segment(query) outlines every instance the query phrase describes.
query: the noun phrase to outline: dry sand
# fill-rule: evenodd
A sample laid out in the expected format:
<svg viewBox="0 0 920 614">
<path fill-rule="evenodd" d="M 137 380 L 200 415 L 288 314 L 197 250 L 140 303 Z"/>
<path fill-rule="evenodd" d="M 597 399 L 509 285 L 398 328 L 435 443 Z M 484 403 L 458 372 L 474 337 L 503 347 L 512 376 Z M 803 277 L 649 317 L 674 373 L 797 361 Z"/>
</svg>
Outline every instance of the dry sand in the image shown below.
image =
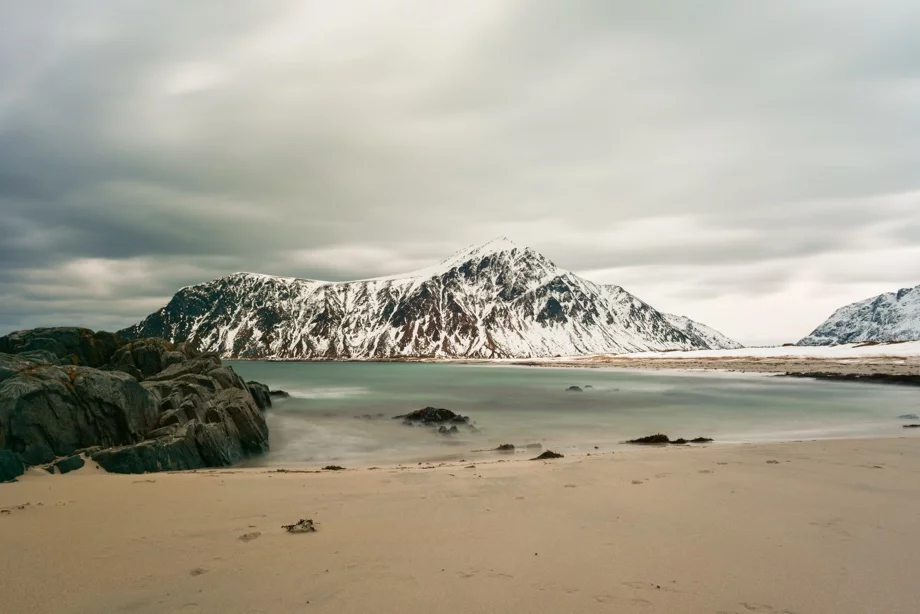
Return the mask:
<svg viewBox="0 0 920 614">
<path fill-rule="evenodd" d="M 724 446 L 656 448 L 569 458 L 548 462 L 513 461 L 464 466 L 365 469 L 320 473 L 273 473 L 255 469 L 133 476 L 108 475 L 91 466 L 73 474 L 51 476 L 33 472 L 16 483 L 0 485 L 0 598 L 3 612 L 312 612 L 349 613 L 458 612 L 877 613 L 920 612 L 920 433 L 906 431 L 904 438 Z M 319 523 L 317 533 L 290 535 L 280 527 L 308 517 Z"/>
</svg>

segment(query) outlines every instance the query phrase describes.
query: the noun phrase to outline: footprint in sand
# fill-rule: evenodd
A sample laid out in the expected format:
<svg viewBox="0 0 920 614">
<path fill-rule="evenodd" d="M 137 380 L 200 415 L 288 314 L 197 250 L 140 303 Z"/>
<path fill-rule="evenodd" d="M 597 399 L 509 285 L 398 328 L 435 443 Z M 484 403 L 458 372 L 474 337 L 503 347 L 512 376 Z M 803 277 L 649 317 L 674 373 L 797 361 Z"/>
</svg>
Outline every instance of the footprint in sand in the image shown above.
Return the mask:
<svg viewBox="0 0 920 614">
<path fill-rule="evenodd" d="M 207 571 L 209 570 L 202 568 L 195 568 L 190 571 L 190 575 L 194 577 L 202 575 L 209 572 Z"/>
<path fill-rule="evenodd" d="M 243 542 L 249 542 L 255 540 L 261 536 L 261 532 L 251 532 L 240 536 L 238 539 Z"/>
<path fill-rule="evenodd" d="M 698 473 L 703 474 L 712 474 L 715 472 L 711 470 L 699 470 Z"/>
<path fill-rule="evenodd" d="M 568 484 L 564 485 L 564 488 L 577 488 L 577 485 L 573 484 Z"/>
<path fill-rule="evenodd" d="M 767 460 L 766 463 L 769 464 L 779 464 L 779 461 L 775 460 Z"/>
<path fill-rule="evenodd" d="M 632 480 L 631 484 L 632 483 L 634 485 L 642 485 L 644 482 L 641 480 Z"/>
</svg>

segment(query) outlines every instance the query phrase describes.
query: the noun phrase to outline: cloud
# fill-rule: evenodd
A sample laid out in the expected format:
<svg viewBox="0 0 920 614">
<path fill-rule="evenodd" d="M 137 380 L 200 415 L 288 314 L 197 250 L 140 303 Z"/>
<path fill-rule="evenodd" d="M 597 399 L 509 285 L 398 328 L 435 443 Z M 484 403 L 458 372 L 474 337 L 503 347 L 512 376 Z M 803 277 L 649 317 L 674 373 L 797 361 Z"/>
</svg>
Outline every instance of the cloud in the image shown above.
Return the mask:
<svg viewBox="0 0 920 614">
<path fill-rule="evenodd" d="M 768 3 L 575 1 L 367 2 L 295 2 L 291 0 L 234 6 L 212 0 L 188 4 L 102 1 L 79 7 L 62 3 L 52 12 L 12 3 L 0 10 L 0 329 L 69 322 L 112 328 L 140 319 L 180 287 L 239 270 L 341 280 L 400 272 L 439 260 L 457 248 L 503 233 L 598 281 L 620 283 L 664 310 L 684 312 L 746 340 L 785 340 L 806 334 L 830 307 L 825 297 L 846 301 L 920 281 L 920 260 L 903 260 L 920 241 L 916 171 L 920 114 L 920 8 L 904 0 L 883 0 L 868 12 L 860 2 L 777 1 Z M 753 304 L 787 298 L 802 318 L 744 317 Z"/>
</svg>

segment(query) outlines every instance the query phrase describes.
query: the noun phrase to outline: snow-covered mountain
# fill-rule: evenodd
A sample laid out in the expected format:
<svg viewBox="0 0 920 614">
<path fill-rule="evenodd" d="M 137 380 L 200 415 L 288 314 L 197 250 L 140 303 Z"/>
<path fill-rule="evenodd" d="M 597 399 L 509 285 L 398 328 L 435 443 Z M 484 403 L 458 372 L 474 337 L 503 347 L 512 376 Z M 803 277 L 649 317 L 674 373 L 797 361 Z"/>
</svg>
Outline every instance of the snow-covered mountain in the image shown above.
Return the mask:
<svg viewBox="0 0 920 614">
<path fill-rule="evenodd" d="M 920 286 L 884 294 L 842 307 L 808 336 L 799 341 L 798 345 L 832 345 L 872 341 L 881 342 L 920 340 Z"/>
<path fill-rule="evenodd" d="M 596 284 L 560 268 L 535 251 L 502 238 L 463 250 L 435 265 L 409 274 L 348 282 L 331 282 L 240 273 L 180 290 L 166 306 L 121 334 L 131 338 L 155 336 L 175 341 L 194 341 L 204 350 L 215 351 L 228 358 L 348 359 L 433 357 L 518 358 L 656 350 L 737 347 L 735 343 L 707 327 L 662 314 L 618 286 Z"/>
<path fill-rule="evenodd" d="M 728 337 L 715 329 L 684 316 L 662 313 L 666 320 L 675 328 L 690 336 L 698 338 L 705 342 L 709 347 L 704 349 L 740 349 L 744 346 Z"/>
</svg>

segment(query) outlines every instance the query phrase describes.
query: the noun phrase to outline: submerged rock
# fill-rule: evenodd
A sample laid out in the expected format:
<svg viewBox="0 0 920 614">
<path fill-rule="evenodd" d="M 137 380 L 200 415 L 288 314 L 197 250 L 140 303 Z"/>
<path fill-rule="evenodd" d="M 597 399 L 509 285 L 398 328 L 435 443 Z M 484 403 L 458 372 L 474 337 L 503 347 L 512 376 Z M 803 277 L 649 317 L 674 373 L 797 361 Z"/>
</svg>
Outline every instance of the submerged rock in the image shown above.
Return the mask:
<svg viewBox="0 0 920 614">
<path fill-rule="evenodd" d="M 269 393 L 270 397 L 281 399 L 288 398 L 291 396 L 288 392 L 281 390 L 270 390 Z"/>
<path fill-rule="evenodd" d="M 501 452 L 514 452 L 516 447 L 512 444 L 502 444 L 495 448 L 494 447 L 494 451 Z"/>
<path fill-rule="evenodd" d="M 546 460 L 553 459 L 564 458 L 564 455 L 550 451 L 551 450 L 547 450 L 540 455 L 530 460 Z"/>
<path fill-rule="evenodd" d="M 912 414 L 906 414 L 899 416 L 898 415 L 898 419 L 913 420 L 920 420 L 920 416 L 916 415 L 918 414 L 910 413 Z"/>
<path fill-rule="evenodd" d="M 417 423 L 430 426 L 434 425 L 455 424 L 469 424 L 469 418 L 457 414 L 450 410 L 442 408 L 427 407 L 422 409 L 411 412 L 408 414 L 396 416 L 392 419 L 402 419 L 405 424 L 413 424 Z"/>
<path fill-rule="evenodd" d="M 920 424 L 909 424 L 907 425 L 903 425 L 903 428 L 913 429 L 914 428 L 920 428 Z"/>
<path fill-rule="evenodd" d="M 582 388 L 573 385 L 569 387 L 565 390 L 568 392 L 583 392 Z"/>
</svg>

